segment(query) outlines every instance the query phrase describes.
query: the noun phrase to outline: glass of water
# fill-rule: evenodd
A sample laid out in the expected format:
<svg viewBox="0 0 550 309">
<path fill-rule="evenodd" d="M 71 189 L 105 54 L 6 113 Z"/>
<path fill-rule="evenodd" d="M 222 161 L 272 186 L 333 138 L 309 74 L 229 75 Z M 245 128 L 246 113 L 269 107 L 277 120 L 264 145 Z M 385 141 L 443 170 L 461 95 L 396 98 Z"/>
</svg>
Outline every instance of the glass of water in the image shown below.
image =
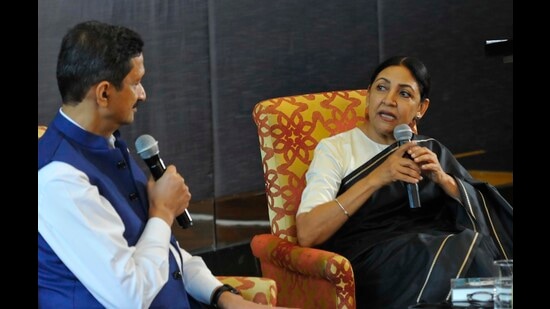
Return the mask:
<svg viewBox="0 0 550 309">
<path fill-rule="evenodd" d="M 513 260 L 509 260 L 498 260 L 494 261 L 495 269 L 496 273 L 495 282 L 494 305 L 495 309 L 513 309 Z"/>
</svg>

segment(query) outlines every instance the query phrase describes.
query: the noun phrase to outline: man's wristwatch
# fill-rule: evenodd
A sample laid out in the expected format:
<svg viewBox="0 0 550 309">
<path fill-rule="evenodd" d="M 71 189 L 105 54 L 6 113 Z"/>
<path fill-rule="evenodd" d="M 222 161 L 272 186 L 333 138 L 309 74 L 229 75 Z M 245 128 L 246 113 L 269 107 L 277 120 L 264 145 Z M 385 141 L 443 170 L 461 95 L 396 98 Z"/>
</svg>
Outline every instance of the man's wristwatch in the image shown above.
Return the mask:
<svg viewBox="0 0 550 309">
<path fill-rule="evenodd" d="M 220 297 L 222 293 L 227 291 L 234 294 L 240 295 L 240 292 L 229 284 L 223 284 L 223 285 L 217 288 L 216 289 L 213 293 L 211 299 L 211 306 L 218 308 L 218 302 Z"/>
</svg>

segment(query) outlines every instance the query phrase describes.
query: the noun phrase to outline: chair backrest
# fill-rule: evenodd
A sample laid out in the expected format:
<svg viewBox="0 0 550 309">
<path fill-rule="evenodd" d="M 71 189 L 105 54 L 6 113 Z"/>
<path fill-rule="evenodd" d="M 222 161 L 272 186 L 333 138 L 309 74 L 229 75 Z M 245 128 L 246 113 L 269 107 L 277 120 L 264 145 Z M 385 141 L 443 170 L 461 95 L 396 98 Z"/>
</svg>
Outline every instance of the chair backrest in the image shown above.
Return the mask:
<svg viewBox="0 0 550 309">
<path fill-rule="evenodd" d="M 256 104 L 253 111 L 253 119 L 257 126 L 261 153 L 272 234 L 276 235 L 293 243 L 297 243 L 296 232 L 295 215 L 301 200 L 302 192 L 306 185 L 305 174 L 311 162 L 315 148 L 320 140 L 353 128 L 365 120 L 366 99 L 367 89 L 326 92 L 282 97 L 265 100 Z"/>
<path fill-rule="evenodd" d="M 42 125 L 38 125 L 38 138 L 40 138 L 45 132 L 47 128 L 47 127 Z"/>
</svg>

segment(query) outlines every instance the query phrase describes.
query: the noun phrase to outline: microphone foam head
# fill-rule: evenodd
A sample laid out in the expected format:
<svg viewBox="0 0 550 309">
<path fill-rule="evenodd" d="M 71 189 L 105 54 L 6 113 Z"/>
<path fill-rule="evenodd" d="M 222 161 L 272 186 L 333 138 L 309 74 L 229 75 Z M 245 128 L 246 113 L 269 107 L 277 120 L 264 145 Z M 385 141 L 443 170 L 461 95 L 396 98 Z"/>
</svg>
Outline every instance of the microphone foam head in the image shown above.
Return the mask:
<svg viewBox="0 0 550 309">
<path fill-rule="evenodd" d="M 395 127 L 393 131 L 394 138 L 398 141 L 409 141 L 412 139 L 413 133 L 411 128 L 406 124 L 400 124 Z"/>
<path fill-rule="evenodd" d="M 157 155 L 159 152 L 158 142 L 150 135 L 146 134 L 143 134 L 136 139 L 135 143 L 135 147 L 137 152 L 143 160 L 144 159 L 148 159 L 155 155 Z"/>
</svg>

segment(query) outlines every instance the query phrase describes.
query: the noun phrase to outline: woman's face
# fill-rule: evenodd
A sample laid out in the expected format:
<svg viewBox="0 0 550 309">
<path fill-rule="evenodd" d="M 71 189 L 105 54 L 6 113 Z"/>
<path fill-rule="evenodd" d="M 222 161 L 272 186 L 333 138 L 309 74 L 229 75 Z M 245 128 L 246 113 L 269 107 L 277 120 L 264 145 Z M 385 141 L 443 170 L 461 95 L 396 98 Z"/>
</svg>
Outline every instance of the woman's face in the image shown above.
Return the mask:
<svg viewBox="0 0 550 309">
<path fill-rule="evenodd" d="M 390 66 L 380 72 L 374 81 L 370 86 L 367 98 L 368 109 L 367 114 L 368 120 L 367 124 L 369 132 L 376 134 L 370 138 L 375 138 L 378 142 L 392 140 L 393 142 L 393 131 L 394 127 L 400 124 L 413 124 L 413 118 L 418 117 L 422 117 L 426 110 L 429 102 L 427 99 L 421 103 L 421 97 L 418 83 L 408 69 L 403 66 Z"/>
</svg>

